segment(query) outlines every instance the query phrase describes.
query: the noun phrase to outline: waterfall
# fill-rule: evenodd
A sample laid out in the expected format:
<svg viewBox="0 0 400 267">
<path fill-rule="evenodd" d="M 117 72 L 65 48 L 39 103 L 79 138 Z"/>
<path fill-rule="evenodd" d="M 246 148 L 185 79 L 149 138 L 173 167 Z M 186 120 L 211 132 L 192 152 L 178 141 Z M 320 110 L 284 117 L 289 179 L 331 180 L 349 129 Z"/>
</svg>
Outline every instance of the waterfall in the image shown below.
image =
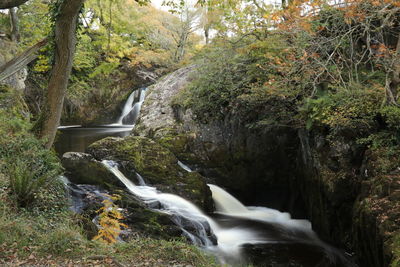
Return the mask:
<svg viewBox="0 0 400 267">
<path fill-rule="evenodd" d="M 140 89 L 133 91 L 128 98 L 116 123 L 116 125 L 120 125 L 127 124 L 131 125 L 135 124 L 139 116 L 141 107 L 143 102 L 144 102 L 145 96 L 146 88 L 140 88 Z"/>
<path fill-rule="evenodd" d="M 207 246 L 211 246 L 213 243 L 208 236 L 206 230 L 209 224 L 212 225 L 216 224 L 213 220 L 204 214 L 200 209 L 190 202 L 176 195 L 158 192 L 156 188 L 144 185 L 137 186 L 122 174 L 118 168 L 116 163 L 112 161 L 104 160 L 102 162 L 106 167 L 110 171 L 127 187 L 130 192 L 141 199 L 144 203 L 151 204 L 157 202 L 163 207 L 158 211 L 171 215 L 175 223 L 182 228 L 183 232 L 196 244 Z M 192 227 L 195 227 L 197 233 L 197 237 L 190 233 L 185 228 L 184 222 L 190 222 Z M 144 180 L 143 179 L 139 181 L 144 184 Z"/>
<path fill-rule="evenodd" d="M 226 216 L 221 222 L 207 215 L 191 202 L 177 195 L 159 192 L 156 188 L 146 185 L 143 179 L 139 176 L 137 176 L 141 185 L 136 185 L 126 177 L 118 168 L 118 164 L 112 161 L 104 160 L 102 162 L 110 172 L 114 174 L 127 188 L 130 192 L 139 198 L 150 207 L 162 207 L 155 210 L 170 215 L 173 221 L 180 227 L 182 231 L 193 243 L 202 247 L 218 256 L 222 263 L 226 263 L 233 260 L 237 262 L 241 260 L 242 256 L 242 249 L 245 244 L 273 244 L 278 243 L 285 244 L 292 242 L 302 242 L 305 244 L 313 244 L 322 248 L 326 252 L 325 246 L 311 229 L 310 224 L 303 220 L 293 220 L 288 213 L 283 213 L 276 210 L 260 207 L 246 207 L 226 191 L 215 185 L 209 184 L 213 198 L 217 207 L 217 212 Z M 246 224 L 240 224 L 240 220 L 245 221 L 257 220 L 261 223 L 258 223 L 271 228 L 270 229 L 261 231 Z M 237 224 L 232 225 L 228 225 L 221 223 L 230 219 L 228 218 L 240 218 Z M 217 239 L 217 244 L 213 243 L 208 229 L 210 229 Z M 196 229 L 192 232 L 188 229 Z"/>
<path fill-rule="evenodd" d="M 117 121 L 117 124 L 122 124 L 122 121 L 125 116 L 131 111 L 133 103 L 135 96 L 135 92 L 137 91 L 133 91 L 128 98 L 122 110 L 122 112 L 120 116 Z"/>
<path fill-rule="evenodd" d="M 214 201 L 216 207 L 216 211 L 229 216 L 245 218 L 251 218 L 254 220 L 258 220 L 270 223 L 278 223 L 289 226 L 294 227 L 302 228 L 311 230 L 311 224 L 308 220 L 303 220 L 291 219 L 290 214 L 285 212 L 281 212 L 277 210 L 264 207 L 246 207 L 239 201 L 227 192 L 221 188 L 215 185 L 208 184 L 212 193 L 212 197 Z"/>
<path fill-rule="evenodd" d="M 228 214 L 246 213 L 248 211 L 246 207 L 231 195 L 218 186 L 210 184 L 208 184 L 212 193 L 212 197 L 214 201 L 217 211 Z"/>
<path fill-rule="evenodd" d="M 218 242 L 218 249 L 235 254 L 239 251 L 240 244 L 251 242 L 260 241 L 256 234 L 246 229 L 242 229 L 238 227 L 224 229 L 219 226 L 216 221 L 206 215 L 197 207 L 186 199 L 173 194 L 164 193 L 158 192 L 156 188 L 148 186 L 137 186 L 120 172 L 115 162 L 104 160 L 101 162 L 128 188 L 131 193 L 140 198 L 146 203 L 150 204 L 155 202 L 159 202 L 163 208 L 158 211 L 172 215 L 176 222 L 183 230 L 185 233 L 185 225 L 179 225 L 182 219 L 190 221 L 192 225 L 196 227 L 196 237 L 188 236 L 194 239 L 200 239 L 203 246 L 212 249 L 213 243 L 208 236 L 205 229 L 209 226 L 217 238 Z"/>
</svg>

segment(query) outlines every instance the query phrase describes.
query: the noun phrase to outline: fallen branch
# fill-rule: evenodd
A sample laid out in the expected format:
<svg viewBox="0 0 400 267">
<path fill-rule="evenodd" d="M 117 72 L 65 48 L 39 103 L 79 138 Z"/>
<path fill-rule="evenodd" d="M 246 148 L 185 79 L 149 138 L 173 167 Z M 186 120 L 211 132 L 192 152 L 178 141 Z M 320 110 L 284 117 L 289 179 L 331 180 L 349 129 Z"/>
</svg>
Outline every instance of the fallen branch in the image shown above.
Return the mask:
<svg viewBox="0 0 400 267">
<path fill-rule="evenodd" d="M 35 59 L 36 59 L 37 55 L 36 53 L 43 47 L 47 44 L 47 38 L 46 38 L 31 47 L 23 52 L 23 53 L 15 57 L 0 67 L 0 81 L 1 81 L 9 77 L 14 74 L 20 70 L 28 64 Z"/>
</svg>

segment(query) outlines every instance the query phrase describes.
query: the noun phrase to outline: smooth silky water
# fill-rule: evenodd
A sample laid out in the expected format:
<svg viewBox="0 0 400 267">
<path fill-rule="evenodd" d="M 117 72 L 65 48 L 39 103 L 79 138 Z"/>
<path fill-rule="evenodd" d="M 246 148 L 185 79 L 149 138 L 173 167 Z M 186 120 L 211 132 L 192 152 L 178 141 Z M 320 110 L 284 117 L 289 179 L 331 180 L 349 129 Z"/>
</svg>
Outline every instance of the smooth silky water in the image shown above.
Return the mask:
<svg viewBox="0 0 400 267">
<path fill-rule="evenodd" d="M 215 255 L 221 263 L 236 266 L 242 266 L 251 263 L 255 266 L 265 266 L 284 267 L 288 266 L 321 267 L 340 267 L 355 266 L 338 250 L 322 242 L 312 230 L 310 222 L 306 220 L 291 219 L 290 214 L 265 207 L 248 207 L 217 185 L 209 184 L 216 209 L 214 214 L 206 214 L 192 203 L 176 195 L 159 192 L 156 188 L 146 185 L 145 178 L 137 174 L 137 181 L 132 182 L 120 172 L 116 163 L 111 161 L 103 161 L 104 165 L 122 182 L 131 193 L 143 201 L 149 208 L 156 207 L 158 212 L 169 214 L 174 222 L 181 228 L 183 234 L 194 244 Z M 120 115 L 113 124 L 87 128 L 78 126 L 65 126 L 59 127 L 60 134 L 56 144 L 56 149 L 59 155 L 69 151 L 82 152 L 92 143 L 107 136 L 123 137 L 129 135 L 139 115 L 141 106 L 144 100 L 146 89 L 141 89 L 133 92 L 128 98 Z M 184 170 L 190 172 L 190 168 L 178 160 L 177 164 Z"/>
<path fill-rule="evenodd" d="M 119 116 L 114 123 L 88 127 L 83 127 L 80 125 L 70 125 L 58 127 L 59 133 L 55 145 L 56 150 L 60 157 L 66 152 L 84 152 L 87 147 L 94 142 L 109 136 L 118 137 L 124 137 L 129 135 L 133 128 L 139 116 L 141 107 L 144 100 L 147 88 L 141 88 L 132 92 L 126 101 Z"/>
</svg>

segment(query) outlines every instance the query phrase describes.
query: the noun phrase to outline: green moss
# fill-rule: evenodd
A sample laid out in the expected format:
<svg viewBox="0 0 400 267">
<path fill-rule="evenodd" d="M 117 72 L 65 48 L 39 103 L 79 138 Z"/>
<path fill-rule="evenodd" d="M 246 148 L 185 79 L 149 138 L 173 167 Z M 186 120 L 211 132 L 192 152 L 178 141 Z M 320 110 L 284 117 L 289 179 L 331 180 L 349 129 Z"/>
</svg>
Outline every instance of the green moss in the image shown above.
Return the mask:
<svg viewBox="0 0 400 267">
<path fill-rule="evenodd" d="M 189 133 L 179 133 L 169 132 L 166 134 L 159 134 L 160 137 L 156 137 L 157 142 L 161 145 L 173 152 L 177 157 L 183 160 L 187 161 L 187 158 L 190 158 L 192 153 L 190 151 L 189 147 L 190 141 L 191 143 L 193 139 L 193 135 Z"/>
<path fill-rule="evenodd" d="M 145 137 L 134 136 L 130 136 L 123 139 L 106 138 L 95 143 L 90 146 L 87 151 L 92 154 L 95 158 L 100 159 L 106 158 L 128 163 L 129 166 L 143 176 L 147 182 L 158 187 L 165 192 L 169 192 L 174 193 L 191 200 L 199 206 L 209 210 L 211 209 L 210 193 L 203 178 L 200 174 L 194 172 L 190 173 L 185 171 L 177 164 L 178 160 L 170 150 L 155 141 Z M 132 175 L 132 171 L 127 170 L 127 176 Z"/>
<path fill-rule="evenodd" d="M 127 137 L 123 142 L 118 142 L 115 148 L 118 156 L 133 163 L 138 172 L 149 179 L 154 183 L 170 183 L 174 182 L 176 168 L 171 167 L 177 163 L 176 157 L 172 153 L 161 146 L 154 141 L 150 139 L 142 137 Z"/>
<path fill-rule="evenodd" d="M 400 266 L 400 233 L 397 233 L 395 237 L 393 239 L 393 259 L 391 264 L 390 267 L 396 267 Z"/>
</svg>

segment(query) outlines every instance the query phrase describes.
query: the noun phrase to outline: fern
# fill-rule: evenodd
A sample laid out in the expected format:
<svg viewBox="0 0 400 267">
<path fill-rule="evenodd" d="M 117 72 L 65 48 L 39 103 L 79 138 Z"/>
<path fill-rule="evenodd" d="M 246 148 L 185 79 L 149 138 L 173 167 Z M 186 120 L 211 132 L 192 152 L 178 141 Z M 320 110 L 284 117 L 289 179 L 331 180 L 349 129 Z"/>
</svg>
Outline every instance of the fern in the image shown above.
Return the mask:
<svg viewBox="0 0 400 267">
<path fill-rule="evenodd" d="M 22 159 L 16 159 L 13 163 L 10 162 L 6 168 L 9 178 L 10 187 L 12 192 L 15 196 L 17 201 L 21 206 L 25 206 L 31 202 L 34 198 L 36 193 L 43 187 L 52 179 L 57 175 L 57 170 L 47 170 L 40 164 L 33 164 Z"/>
</svg>

